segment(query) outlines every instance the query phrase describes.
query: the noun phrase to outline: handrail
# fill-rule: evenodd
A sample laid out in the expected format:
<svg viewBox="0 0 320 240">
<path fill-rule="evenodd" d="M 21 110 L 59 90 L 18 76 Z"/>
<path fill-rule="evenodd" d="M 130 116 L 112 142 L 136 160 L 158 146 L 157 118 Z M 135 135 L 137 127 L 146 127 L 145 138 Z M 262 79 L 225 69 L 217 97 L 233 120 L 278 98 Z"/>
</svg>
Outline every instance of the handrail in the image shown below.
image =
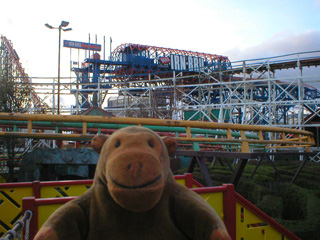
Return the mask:
<svg viewBox="0 0 320 240">
<path fill-rule="evenodd" d="M 29 224 L 33 214 L 32 211 L 28 210 L 26 210 L 21 220 L 16 221 L 13 228 L 5 233 L 3 238 L 0 238 L 0 240 L 13 240 L 18 238 L 20 239 L 23 228 L 26 226 L 26 229 L 29 229 Z M 28 236 L 29 234 L 30 233 L 26 234 Z"/>
<path fill-rule="evenodd" d="M 196 127 L 210 129 L 226 129 L 237 130 L 260 131 L 258 130 L 265 131 L 280 132 L 284 131 L 288 133 L 312 135 L 311 132 L 301 130 L 275 127 L 263 126 L 252 125 L 238 124 L 222 123 L 212 122 L 190 121 L 180 120 L 160 119 L 144 118 L 120 117 L 93 116 L 81 115 L 58 115 L 36 114 L 5 113 L 0 113 L 0 120 L 39 121 L 73 122 L 108 123 L 127 124 L 146 125 L 169 126 L 192 127 Z"/>
<path fill-rule="evenodd" d="M 261 144 L 265 147 L 278 148 L 284 147 L 289 148 L 303 147 L 308 148 L 314 144 L 313 133 L 302 130 L 274 127 L 224 123 L 192 121 L 160 119 L 140 118 L 132 118 L 96 116 L 70 115 L 50 115 L 38 114 L 0 113 L 0 126 L 4 126 L 4 120 L 16 121 L 17 123 L 21 121 L 27 121 L 26 132 L 20 132 L 4 131 L 0 132 L 0 136 L 5 137 L 16 137 L 54 139 L 85 139 L 89 140 L 95 135 L 88 133 L 88 123 L 109 123 L 116 124 L 119 129 L 122 124 L 135 125 L 147 127 L 162 126 L 168 128 L 167 132 L 176 132 L 170 129 L 174 127 L 181 127 L 185 128 L 185 136 L 176 136 L 177 142 L 204 142 L 208 144 L 241 144 L 241 152 L 250 152 L 250 144 Z M 78 133 L 60 133 L 58 129 L 60 124 L 57 124 L 55 133 L 46 133 L 36 132 L 37 129 L 33 122 L 38 122 L 41 121 L 48 121 L 60 123 L 69 122 L 82 123 L 82 127 Z M 211 130 L 226 130 L 225 136 L 218 137 L 215 135 L 205 134 L 193 133 L 196 128 Z M 257 137 L 254 139 L 248 136 L 248 134 L 252 135 L 254 133 Z M 264 135 L 272 135 L 271 139 L 266 139 Z"/>
<path fill-rule="evenodd" d="M 69 129 L 73 131 L 77 128 L 77 130 L 82 128 L 82 122 L 58 122 L 46 121 L 48 122 L 42 121 L 33 121 L 33 127 L 41 127 L 45 129 L 55 129 L 56 126 L 65 131 Z M 87 124 L 87 128 L 115 129 L 131 126 L 127 124 L 103 123 L 89 123 Z M 191 128 L 191 133 L 202 134 L 222 135 L 227 136 L 227 132 L 222 130 L 213 130 L 205 129 Z M 28 121 L 19 121 L 1 120 L 1 126 L 8 126 L 15 125 L 19 128 L 27 127 Z M 149 126 L 149 128 L 155 131 L 160 132 L 167 132 L 168 128 L 165 126 Z M 173 131 L 179 133 L 185 133 L 185 128 L 181 127 L 170 127 L 170 131 Z M 258 135 L 250 134 L 246 134 L 247 138 L 259 139 Z M 235 132 L 231 135 L 235 137 L 240 137 L 240 133 Z"/>
</svg>

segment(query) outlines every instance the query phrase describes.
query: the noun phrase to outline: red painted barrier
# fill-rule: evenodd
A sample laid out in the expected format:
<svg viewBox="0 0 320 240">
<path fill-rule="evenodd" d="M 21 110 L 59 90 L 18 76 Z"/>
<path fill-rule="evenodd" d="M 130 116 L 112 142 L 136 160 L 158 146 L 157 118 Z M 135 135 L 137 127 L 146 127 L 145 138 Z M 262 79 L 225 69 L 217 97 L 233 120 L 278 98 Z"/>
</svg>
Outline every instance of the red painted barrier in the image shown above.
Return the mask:
<svg viewBox="0 0 320 240">
<path fill-rule="evenodd" d="M 244 206 L 248 209 L 253 213 L 263 220 L 279 232 L 283 234 L 286 237 L 291 240 L 302 240 L 299 238 L 287 229 L 281 225 L 258 208 L 246 199 L 236 192 L 234 192 L 234 195 L 237 202 Z"/>
<path fill-rule="evenodd" d="M 203 187 L 201 184 L 194 180 L 192 174 L 186 174 L 179 176 L 175 176 L 176 181 L 184 180 L 184 184 L 193 191 L 203 196 L 206 200 L 209 199 L 213 205 L 217 204 L 220 216 L 222 217 L 229 233 L 233 240 L 248 240 L 263 239 L 274 240 L 267 234 L 277 234 L 280 240 L 300 240 L 299 238 L 278 223 L 255 206 L 236 192 L 232 184 L 228 184 L 216 187 Z M 64 189 L 74 185 L 82 185 L 88 187 L 92 186 L 93 180 L 78 180 L 76 181 L 42 182 L 36 181 L 32 183 L 16 183 L 0 184 L 0 188 L 7 192 L 13 188 L 29 188 L 29 194 L 33 193 L 33 197 L 27 197 L 22 199 L 22 210 L 23 214 L 27 210 L 31 210 L 33 214 L 30 225 L 30 239 L 33 238 L 38 230 L 40 218 L 40 225 L 54 209 L 76 197 L 65 197 L 51 198 L 40 198 L 48 195 L 48 191 L 59 188 Z M 42 207 L 42 213 L 46 213 L 39 218 L 39 207 Z M 252 234 L 258 233 L 259 236 L 252 238 Z M 45 208 L 49 206 L 53 204 L 57 206 Z M 42 192 L 44 196 L 40 196 Z"/>
</svg>

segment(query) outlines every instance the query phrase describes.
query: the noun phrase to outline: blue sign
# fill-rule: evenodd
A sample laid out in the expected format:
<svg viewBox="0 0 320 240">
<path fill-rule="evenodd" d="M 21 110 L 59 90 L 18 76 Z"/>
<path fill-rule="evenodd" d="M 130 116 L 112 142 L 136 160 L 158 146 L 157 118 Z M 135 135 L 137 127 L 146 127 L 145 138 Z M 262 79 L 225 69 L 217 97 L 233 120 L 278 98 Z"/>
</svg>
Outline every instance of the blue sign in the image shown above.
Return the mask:
<svg viewBox="0 0 320 240">
<path fill-rule="evenodd" d="M 100 44 L 96 44 L 81 42 L 66 40 L 64 40 L 64 47 L 74 48 L 79 49 L 90 50 L 97 51 L 101 51 L 101 46 Z"/>
</svg>

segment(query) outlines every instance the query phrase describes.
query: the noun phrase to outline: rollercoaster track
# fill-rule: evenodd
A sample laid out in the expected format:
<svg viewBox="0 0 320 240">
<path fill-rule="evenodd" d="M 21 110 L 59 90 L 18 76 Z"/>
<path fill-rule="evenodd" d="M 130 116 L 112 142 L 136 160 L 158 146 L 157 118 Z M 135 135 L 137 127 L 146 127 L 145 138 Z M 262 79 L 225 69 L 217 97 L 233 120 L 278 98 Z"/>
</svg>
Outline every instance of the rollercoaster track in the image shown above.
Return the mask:
<svg viewBox="0 0 320 240">
<path fill-rule="evenodd" d="M 243 152 L 250 152 L 250 148 L 294 148 L 301 147 L 307 149 L 314 144 L 313 134 L 307 131 L 292 129 L 263 126 L 258 126 L 238 124 L 214 123 L 210 122 L 184 121 L 160 119 L 138 118 L 129 118 L 70 115 L 72 116 L 54 115 L 28 114 L 8 114 L 0 113 L 0 125 L 4 129 L 0 132 L 0 136 L 5 137 L 35 138 L 46 139 L 57 139 L 90 140 L 94 135 L 88 131 L 88 124 L 97 127 L 99 132 L 100 125 L 95 126 L 94 124 L 114 124 L 112 128 L 120 128 L 124 126 L 131 125 L 145 126 L 150 128 L 159 127 L 166 127 L 162 131 L 169 133 L 174 133 L 180 143 L 184 142 L 213 144 L 226 145 L 233 145 Z M 65 127 L 64 122 L 82 123 L 82 128 L 76 133 L 62 133 L 58 126 Z M 49 122 L 55 128 L 55 132 L 51 133 L 45 133 L 37 128 L 37 122 Z M 17 131 L 17 125 L 22 121 L 28 121 L 25 127 L 26 131 Z M 180 128 L 180 133 L 184 131 L 185 135 L 180 137 L 177 131 L 176 127 Z M 16 121 L 11 124 L 12 128 L 6 129 L 9 121 Z M 201 134 L 200 129 L 205 129 L 208 131 Z M 213 130 L 219 130 L 216 132 L 209 133 Z M 226 132 L 220 133 L 222 130 Z"/>
<path fill-rule="evenodd" d="M 252 59 L 232 62 L 232 69 L 224 70 L 225 73 L 231 72 L 235 74 L 243 73 L 244 71 L 249 74 L 257 70 L 262 71 L 266 71 L 270 70 L 271 72 L 275 72 L 276 70 L 291 69 L 316 66 L 314 67 L 320 66 L 320 56 L 319 58 L 320 51 L 311 51 L 309 52 L 305 52 L 295 53 L 284 55 L 267 58 Z M 312 55 L 315 54 L 318 56 L 313 56 L 299 57 L 295 59 L 292 59 L 292 56 L 299 56 Z"/>
<path fill-rule="evenodd" d="M 0 59 L 4 59 L 1 61 L 3 61 L 12 62 L 15 67 L 17 71 L 17 79 L 21 80 L 22 83 L 27 84 L 31 84 L 31 79 L 25 71 L 25 70 L 20 62 L 20 59 L 16 51 L 13 47 L 10 40 L 8 40 L 5 36 L 1 36 L 1 49 L 3 54 L 1 54 Z M 35 89 L 32 89 L 32 92 L 31 97 L 33 105 L 37 107 L 35 108 L 40 111 L 43 109 L 49 107 L 44 103 L 43 103 L 39 96 L 36 94 Z M 2 62 L 0 63 L 2 66 Z"/>
<path fill-rule="evenodd" d="M 67 78 L 63 78 L 61 91 L 61 95 L 69 94 L 74 96 L 76 106 L 67 109 L 63 105 L 63 112 L 79 112 L 94 105 L 105 107 L 108 100 L 108 110 L 118 116 L 129 116 L 146 117 L 139 114 L 142 108 L 148 113 L 148 117 L 167 118 L 178 118 L 176 113 L 180 114 L 178 119 L 216 121 L 222 122 L 269 125 L 277 125 L 303 128 L 306 127 L 304 119 L 308 114 L 313 115 L 307 119 L 319 116 L 320 96 L 319 90 L 306 84 L 311 76 L 302 77 L 302 68 L 314 67 L 320 65 L 320 51 L 297 53 L 267 58 L 254 59 L 232 62 L 226 57 L 218 55 L 136 44 L 122 44 L 114 50 L 111 59 L 107 61 L 95 58 L 86 58 L 87 67 L 74 69 L 77 77 L 75 82 L 66 84 Z M 154 65 L 159 63 L 161 57 L 168 57 L 170 54 L 193 57 L 208 59 L 208 63 L 218 63 L 223 60 L 228 67 L 224 70 L 205 68 L 199 72 L 178 70 L 165 71 L 161 68 L 142 70 L 139 66 L 139 62 L 144 63 L 143 57 L 153 61 Z M 42 102 L 51 95 L 53 103 L 55 101 L 56 85 L 53 78 L 50 87 L 41 89 L 44 83 L 32 83 L 19 62 L 19 57 L 13 48 L 9 40 L 2 36 L 1 42 L 10 59 L 15 63 L 23 81 L 16 84 L 31 84 L 34 90 L 32 96 L 34 105 L 30 111 L 36 111 L 41 108 L 50 108 Z M 280 78 L 276 78 L 271 74 L 278 70 L 297 68 L 301 70 L 297 77 L 293 78 L 286 82 Z M 120 56 L 129 48 L 137 59 L 137 64 L 131 65 L 137 69 L 130 69 L 131 60 L 126 62 Z M 116 98 L 109 94 L 111 88 L 119 90 Z M 114 75 L 113 64 L 123 75 Z M 55 106 L 53 106 L 51 111 L 55 113 Z M 132 110 L 132 115 L 126 115 Z M 228 114 L 218 114 L 224 111 Z M 187 119 L 188 114 L 193 117 Z M 43 81 L 48 83 L 48 78 Z M 128 75 L 127 69 L 132 75 Z"/>
<path fill-rule="evenodd" d="M 191 75 L 198 72 L 198 69 L 204 66 L 211 69 L 218 70 L 231 68 L 231 64 L 228 57 L 212 54 L 167 48 L 152 46 L 138 44 L 126 43 L 118 46 L 112 53 L 111 60 L 100 60 L 100 56 L 97 54 L 90 57 L 84 60 L 85 67 L 80 68 L 84 70 L 74 69 L 74 71 L 81 72 L 85 72 L 85 69 L 96 73 L 93 75 L 100 74 L 111 73 L 113 79 L 120 81 L 124 80 L 128 75 L 132 79 L 141 79 L 142 76 L 146 74 L 155 74 L 162 77 L 172 77 L 172 70 L 184 70 L 184 75 Z"/>
<path fill-rule="evenodd" d="M 160 57 L 166 56 L 170 56 L 172 54 L 183 55 L 188 56 L 201 57 L 205 59 L 210 64 L 214 63 L 215 62 L 222 61 L 226 63 L 228 65 L 230 65 L 230 61 L 229 61 L 228 57 L 220 55 L 204 53 L 175 49 L 160 47 L 144 45 L 128 43 L 126 43 L 118 46 L 112 53 L 112 59 L 116 59 L 120 61 L 121 61 L 121 54 L 125 51 L 127 47 L 129 47 L 131 51 L 146 51 L 149 58 L 153 58 L 156 59 Z"/>
</svg>

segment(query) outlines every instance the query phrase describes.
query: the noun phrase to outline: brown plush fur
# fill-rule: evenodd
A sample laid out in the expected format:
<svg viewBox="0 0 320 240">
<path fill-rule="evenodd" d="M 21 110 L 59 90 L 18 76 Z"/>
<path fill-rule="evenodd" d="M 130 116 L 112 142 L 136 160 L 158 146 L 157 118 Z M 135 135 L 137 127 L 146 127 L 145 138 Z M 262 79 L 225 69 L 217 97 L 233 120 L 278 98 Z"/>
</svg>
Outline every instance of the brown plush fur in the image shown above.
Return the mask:
<svg viewBox="0 0 320 240">
<path fill-rule="evenodd" d="M 35 239 L 39 240 L 54 239 L 81 239 L 140 240 L 144 239 L 157 240 L 185 240 L 189 239 L 204 240 L 231 240 L 221 220 L 215 212 L 200 196 L 177 183 L 170 170 L 169 154 L 173 153 L 177 147 L 176 141 L 172 138 L 166 137 L 162 139 L 153 131 L 140 127 L 128 127 L 114 132 L 106 141 L 106 137 L 98 136 L 93 139 L 92 144 L 95 150 L 100 153 L 93 186 L 85 193 L 61 207 L 51 216 L 40 230 Z"/>
</svg>

